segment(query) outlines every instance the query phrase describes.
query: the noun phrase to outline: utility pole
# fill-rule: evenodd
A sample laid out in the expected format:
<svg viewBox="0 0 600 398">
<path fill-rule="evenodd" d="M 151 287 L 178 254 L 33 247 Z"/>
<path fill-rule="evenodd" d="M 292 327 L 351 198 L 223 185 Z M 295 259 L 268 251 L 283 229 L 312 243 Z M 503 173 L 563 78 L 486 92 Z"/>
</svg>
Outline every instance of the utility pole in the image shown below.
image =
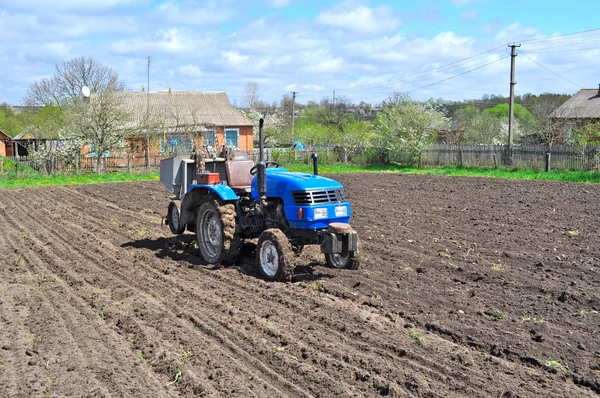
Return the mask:
<svg viewBox="0 0 600 398">
<path fill-rule="evenodd" d="M 292 113 L 291 118 L 292 116 L 291 123 L 291 128 L 292 146 L 294 143 L 294 135 L 295 115 L 295 100 L 297 93 L 296 91 L 292 92 Z"/>
<path fill-rule="evenodd" d="M 150 139 L 148 127 L 149 119 L 150 94 L 150 63 L 152 57 L 148 56 L 147 79 L 147 102 L 146 123 L 147 125 L 145 126 L 146 130 L 146 167 L 149 168 L 150 164 Z"/>
<path fill-rule="evenodd" d="M 511 165 L 512 163 L 513 130 L 514 126 L 514 86 L 516 85 L 515 78 L 515 62 L 517 54 L 516 52 L 516 48 L 522 46 L 520 45 L 513 44 L 508 46 L 511 47 L 511 61 L 510 84 L 510 94 L 509 117 L 508 138 L 508 142 L 506 162 L 507 165 Z"/>
</svg>

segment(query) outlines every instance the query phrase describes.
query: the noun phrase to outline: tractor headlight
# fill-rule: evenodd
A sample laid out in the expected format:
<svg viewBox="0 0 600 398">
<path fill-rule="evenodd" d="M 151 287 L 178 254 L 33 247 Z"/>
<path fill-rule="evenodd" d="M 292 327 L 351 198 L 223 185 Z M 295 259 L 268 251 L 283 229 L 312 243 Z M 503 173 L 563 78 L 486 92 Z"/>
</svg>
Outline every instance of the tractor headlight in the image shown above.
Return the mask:
<svg viewBox="0 0 600 398">
<path fill-rule="evenodd" d="M 316 220 L 319 219 L 324 219 L 328 218 L 328 215 L 327 208 L 315 208 L 314 211 L 314 217 Z"/>
<path fill-rule="evenodd" d="M 338 217 L 347 217 L 348 215 L 348 210 L 347 206 L 336 206 L 335 209 L 335 216 Z"/>
</svg>

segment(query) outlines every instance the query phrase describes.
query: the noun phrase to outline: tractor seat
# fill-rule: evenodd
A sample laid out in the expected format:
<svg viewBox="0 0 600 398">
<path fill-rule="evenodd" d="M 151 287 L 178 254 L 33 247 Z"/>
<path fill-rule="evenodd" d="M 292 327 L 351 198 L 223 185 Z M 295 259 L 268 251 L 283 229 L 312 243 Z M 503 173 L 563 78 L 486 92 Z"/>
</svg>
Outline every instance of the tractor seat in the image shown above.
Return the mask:
<svg viewBox="0 0 600 398">
<path fill-rule="evenodd" d="M 250 160 L 243 161 L 226 161 L 226 168 L 228 184 L 237 194 L 251 193 L 251 185 L 253 176 L 250 173 L 250 169 L 254 166 L 254 162 Z"/>
</svg>

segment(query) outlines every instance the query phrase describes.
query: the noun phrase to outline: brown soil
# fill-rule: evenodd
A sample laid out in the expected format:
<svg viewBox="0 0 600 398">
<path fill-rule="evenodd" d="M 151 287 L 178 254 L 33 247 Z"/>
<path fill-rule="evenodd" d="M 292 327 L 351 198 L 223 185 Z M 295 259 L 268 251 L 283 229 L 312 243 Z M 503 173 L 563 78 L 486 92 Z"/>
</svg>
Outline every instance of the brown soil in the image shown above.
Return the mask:
<svg viewBox="0 0 600 398">
<path fill-rule="evenodd" d="M 346 188 L 353 206 L 353 225 L 361 236 L 362 264 L 358 271 L 328 269 L 316 248 L 305 248 L 291 283 L 267 283 L 254 272 L 251 247 L 243 247 L 244 263 L 224 268 L 203 265 L 194 246 L 194 234 L 172 236 L 163 221 L 170 195 L 158 182 L 111 184 L 0 191 L 0 397 L 44 396 L 137 397 L 185 396 L 262 397 L 296 396 L 333 397 L 401 396 L 422 397 L 593 397 L 600 393 L 600 185 L 378 174 L 336 175 Z"/>
</svg>

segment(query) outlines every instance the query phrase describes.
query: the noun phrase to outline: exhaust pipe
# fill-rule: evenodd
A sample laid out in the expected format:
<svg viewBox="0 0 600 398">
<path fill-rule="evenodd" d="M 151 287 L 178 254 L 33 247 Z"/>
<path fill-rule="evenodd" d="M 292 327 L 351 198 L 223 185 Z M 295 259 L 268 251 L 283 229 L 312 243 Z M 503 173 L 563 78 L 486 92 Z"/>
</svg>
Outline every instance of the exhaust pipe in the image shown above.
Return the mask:
<svg viewBox="0 0 600 398">
<path fill-rule="evenodd" d="M 259 122 L 259 153 L 258 174 L 258 191 L 260 198 L 260 203 L 262 206 L 266 206 L 266 165 L 264 161 L 264 134 L 263 130 L 264 120 L 262 117 Z"/>
<path fill-rule="evenodd" d="M 313 153 L 311 156 L 311 157 L 313 161 L 313 173 L 314 175 L 318 175 L 318 155 L 317 153 Z"/>
</svg>

